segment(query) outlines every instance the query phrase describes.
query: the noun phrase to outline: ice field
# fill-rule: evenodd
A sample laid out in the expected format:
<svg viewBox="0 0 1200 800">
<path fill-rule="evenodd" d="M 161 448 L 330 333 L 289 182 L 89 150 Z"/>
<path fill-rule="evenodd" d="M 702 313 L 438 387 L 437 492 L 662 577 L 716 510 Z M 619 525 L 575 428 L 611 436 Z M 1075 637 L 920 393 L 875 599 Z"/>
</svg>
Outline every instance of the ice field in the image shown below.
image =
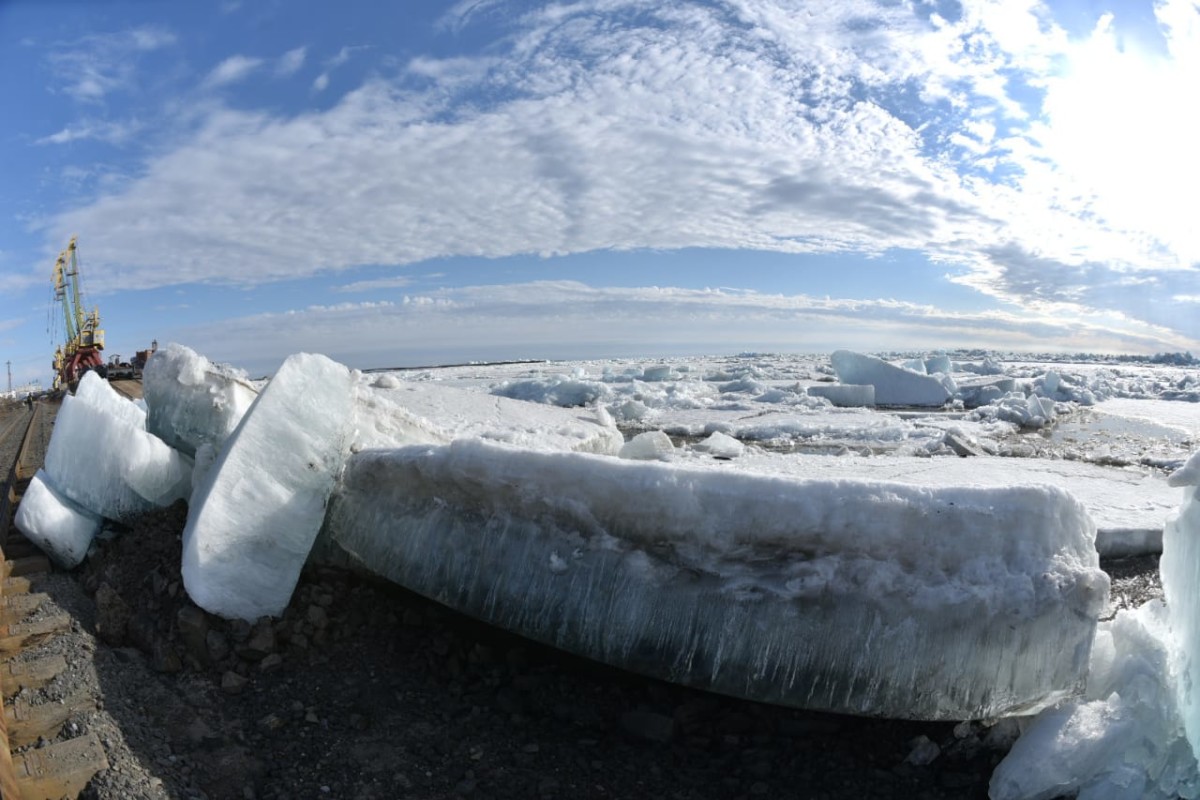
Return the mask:
<svg viewBox="0 0 1200 800">
<path fill-rule="evenodd" d="M 831 355 L 485 365 L 363 373 L 318 356 L 295 355 L 265 384 L 171 344 L 146 366 L 144 411 L 89 374 L 61 411 L 38 490 L 27 495 L 16 523 L 66 567 L 77 563 L 100 522 L 188 498 L 183 570 L 188 595 L 210 613 L 250 620 L 282 611 L 308 559 L 354 563 L 466 613 L 574 652 L 662 678 L 757 700 L 832 711 L 923 719 L 980 719 L 1035 714 L 991 784 L 993 798 L 1039 798 L 1074 792 L 1090 798 L 1198 796 L 1194 743 L 1200 742 L 1200 701 L 1195 694 L 1197 584 L 1200 580 L 1200 463 L 1189 462 L 1200 434 L 1200 381 L 1195 370 L 1171 366 L 959 353 L 883 358 L 843 351 Z M 1100 557 L 1160 551 L 1166 600 L 1110 615 Z"/>
</svg>

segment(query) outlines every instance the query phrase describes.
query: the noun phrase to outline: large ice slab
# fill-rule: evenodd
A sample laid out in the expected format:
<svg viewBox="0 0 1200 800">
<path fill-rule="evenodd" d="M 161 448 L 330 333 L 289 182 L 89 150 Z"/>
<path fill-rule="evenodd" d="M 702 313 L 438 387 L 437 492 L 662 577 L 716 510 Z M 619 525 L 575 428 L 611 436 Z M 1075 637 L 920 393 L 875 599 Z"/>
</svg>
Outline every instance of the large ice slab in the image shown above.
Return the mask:
<svg viewBox="0 0 1200 800">
<path fill-rule="evenodd" d="M 951 398 L 951 393 L 938 378 L 895 366 L 879 358 L 844 350 L 837 350 L 830 356 L 832 365 L 842 384 L 874 385 L 875 389 L 875 402 L 880 405 L 909 406 L 941 406 Z"/>
<path fill-rule="evenodd" d="M 130 421 L 130 417 L 107 403 L 93 404 L 86 395 L 65 397 L 56 419 L 45 460 L 45 470 L 54 486 L 64 495 L 95 514 L 118 520 L 189 497 L 192 465 L 188 458 Z M 133 403 L 120 398 L 121 407 L 137 408 Z"/>
<path fill-rule="evenodd" d="M 257 396 L 257 390 L 248 380 L 244 373 L 231 367 L 215 364 L 185 346 L 172 343 L 156 352 L 146 365 L 143 375 L 143 394 L 149 409 L 146 428 L 172 446 L 192 456 L 206 443 L 218 449 L 233 431 Z"/>
<path fill-rule="evenodd" d="M 286 606 L 323 519 L 326 503 L 347 452 L 354 383 L 349 369 L 323 356 L 298 353 L 288 358 L 246 414 L 194 495 L 183 537 L 182 575 L 188 595 L 203 609 L 225 617 L 249 620 L 280 613 Z"/>
<path fill-rule="evenodd" d="M 51 485 L 44 470 L 38 470 L 21 498 L 14 522 L 19 530 L 61 567 L 71 569 L 83 560 L 101 524 L 101 518 L 63 496 Z"/>
<path fill-rule="evenodd" d="M 658 677 L 755 700 L 850 713 L 959 720 L 1033 711 L 1081 692 L 1097 619 L 1107 600 L 1108 579 L 1098 568 L 1092 524 L 1081 504 L 1054 488 L 925 488 L 865 481 L 806 481 L 567 453 L 524 451 L 477 441 L 458 441 L 446 446 L 363 452 L 350 457 L 327 517 L 327 535 L 364 563 L 395 582 L 486 621 L 582 655 Z"/>
<path fill-rule="evenodd" d="M 449 438 L 476 438 L 536 449 L 580 451 L 615 455 L 624 443 L 623 437 L 606 413 L 584 408 L 564 408 L 470 391 L 433 382 L 396 381 L 394 386 L 371 387 L 390 402 L 417 416 L 425 419 Z M 389 445 L 377 436 L 369 446 L 393 446 L 407 442 L 393 442 Z M 365 377 L 359 387 L 368 386 Z"/>
</svg>

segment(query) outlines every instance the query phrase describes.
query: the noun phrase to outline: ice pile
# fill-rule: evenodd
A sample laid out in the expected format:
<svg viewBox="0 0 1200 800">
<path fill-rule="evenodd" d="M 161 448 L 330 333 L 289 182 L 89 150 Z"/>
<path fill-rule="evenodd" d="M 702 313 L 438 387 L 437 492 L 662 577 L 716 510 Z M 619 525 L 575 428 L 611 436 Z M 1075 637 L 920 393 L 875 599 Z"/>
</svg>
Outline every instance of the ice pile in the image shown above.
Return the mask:
<svg viewBox="0 0 1200 800">
<path fill-rule="evenodd" d="M 1081 691 L 1098 615 L 1106 604 L 1108 579 L 1098 568 L 1091 521 L 1081 506 L 1063 491 L 1037 487 L 929 489 L 863 481 L 805 481 L 570 453 L 521 450 L 469 439 L 445 445 L 367 451 L 351 456 L 327 517 L 327 535 L 372 569 L 415 591 L 507 629 L 596 659 L 670 680 L 763 701 L 845 712 L 931 719 L 969 719 L 1033 711 Z"/>
</svg>

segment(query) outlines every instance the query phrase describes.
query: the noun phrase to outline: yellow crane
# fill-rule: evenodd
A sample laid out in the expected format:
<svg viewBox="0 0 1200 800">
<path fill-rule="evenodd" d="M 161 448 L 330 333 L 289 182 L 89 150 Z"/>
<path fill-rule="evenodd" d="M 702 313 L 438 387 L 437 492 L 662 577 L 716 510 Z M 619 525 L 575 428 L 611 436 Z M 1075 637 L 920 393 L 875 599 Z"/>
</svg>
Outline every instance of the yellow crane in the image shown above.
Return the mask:
<svg viewBox="0 0 1200 800">
<path fill-rule="evenodd" d="M 104 331 L 100 327 L 100 319 L 98 307 L 86 312 L 81 296 L 81 283 L 77 253 L 77 236 L 72 236 L 66 249 L 59 254 L 52 273 L 56 301 L 62 304 L 66 341 L 56 349 L 53 365 L 55 372 L 54 389 L 73 387 L 88 369 L 103 368 L 104 362 L 101 352 L 104 347 Z"/>
</svg>

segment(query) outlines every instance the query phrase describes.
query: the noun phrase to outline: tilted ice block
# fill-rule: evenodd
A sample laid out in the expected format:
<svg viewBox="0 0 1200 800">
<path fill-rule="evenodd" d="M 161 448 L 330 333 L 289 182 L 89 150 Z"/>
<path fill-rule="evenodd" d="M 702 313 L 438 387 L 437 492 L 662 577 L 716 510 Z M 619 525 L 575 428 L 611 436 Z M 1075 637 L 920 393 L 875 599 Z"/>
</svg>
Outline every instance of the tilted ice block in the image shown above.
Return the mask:
<svg viewBox="0 0 1200 800">
<path fill-rule="evenodd" d="M 1177 654 L 1176 668 L 1179 674 L 1177 683 L 1178 701 L 1187 736 L 1196 755 L 1200 759 L 1200 453 L 1196 453 L 1184 466 L 1169 477 L 1169 484 L 1183 488 L 1183 500 L 1178 514 L 1169 519 L 1164 529 L 1160 572 Z"/>
<path fill-rule="evenodd" d="M 71 569 L 83 560 L 93 539 L 100 527 L 101 518 L 56 492 L 43 470 L 38 470 L 21 499 L 14 522 L 18 529 L 61 567 Z"/>
<path fill-rule="evenodd" d="M 937 377 L 921 374 L 896 366 L 877 358 L 844 350 L 837 350 L 831 356 L 831 363 L 841 382 L 845 384 L 869 384 L 875 386 L 875 403 L 883 405 L 939 406 L 950 399 L 951 394 Z"/>
<path fill-rule="evenodd" d="M 446 446 L 363 452 L 349 458 L 326 521 L 328 536 L 372 569 L 407 588 L 512 631 L 601 661 L 682 683 L 761 701 L 832 711 L 914 718 L 960 720 L 1034 711 L 1081 691 L 1098 615 L 1107 602 L 1108 579 L 1098 568 L 1091 521 L 1079 503 L 1061 490 L 1034 487 L 933 489 L 859 481 L 809 481 L 576 454 L 523 451 L 475 441 L 459 441 Z"/>
<path fill-rule="evenodd" d="M 171 445 L 192 456 L 202 445 L 209 444 L 218 449 L 233 431 L 257 395 L 257 390 L 248 381 L 244 373 L 231 367 L 215 364 L 186 347 L 172 343 L 156 352 L 146 365 L 143 375 L 143 391 L 149 409 L 147 429 Z"/>
<path fill-rule="evenodd" d="M 669 461 L 674 454 L 675 448 L 670 438 L 664 431 L 648 431 L 636 435 L 630 441 L 625 443 L 617 453 L 620 458 L 635 460 L 652 460 Z"/>
<path fill-rule="evenodd" d="M 821 397 L 827 399 L 836 407 L 873 407 L 875 403 L 875 387 L 869 384 L 865 385 L 839 384 L 819 384 L 808 387 L 807 394 L 813 397 Z"/>
<path fill-rule="evenodd" d="M 183 537 L 182 574 L 189 597 L 205 610 L 225 617 L 252 620 L 265 615 L 277 615 L 286 607 L 324 515 L 325 506 L 348 449 L 348 429 L 353 401 L 351 371 L 321 355 L 297 354 L 287 359 L 247 413 L 194 495 Z"/>
<path fill-rule="evenodd" d="M 111 519 L 120 520 L 189 496 L 192 466 L 190 459 L 127 420 L 77 397 L 66 396 L 57 416 L 45 460 L 45 470 L 55 487 L 64 495 L 92 512 Z"/>
</svg>

